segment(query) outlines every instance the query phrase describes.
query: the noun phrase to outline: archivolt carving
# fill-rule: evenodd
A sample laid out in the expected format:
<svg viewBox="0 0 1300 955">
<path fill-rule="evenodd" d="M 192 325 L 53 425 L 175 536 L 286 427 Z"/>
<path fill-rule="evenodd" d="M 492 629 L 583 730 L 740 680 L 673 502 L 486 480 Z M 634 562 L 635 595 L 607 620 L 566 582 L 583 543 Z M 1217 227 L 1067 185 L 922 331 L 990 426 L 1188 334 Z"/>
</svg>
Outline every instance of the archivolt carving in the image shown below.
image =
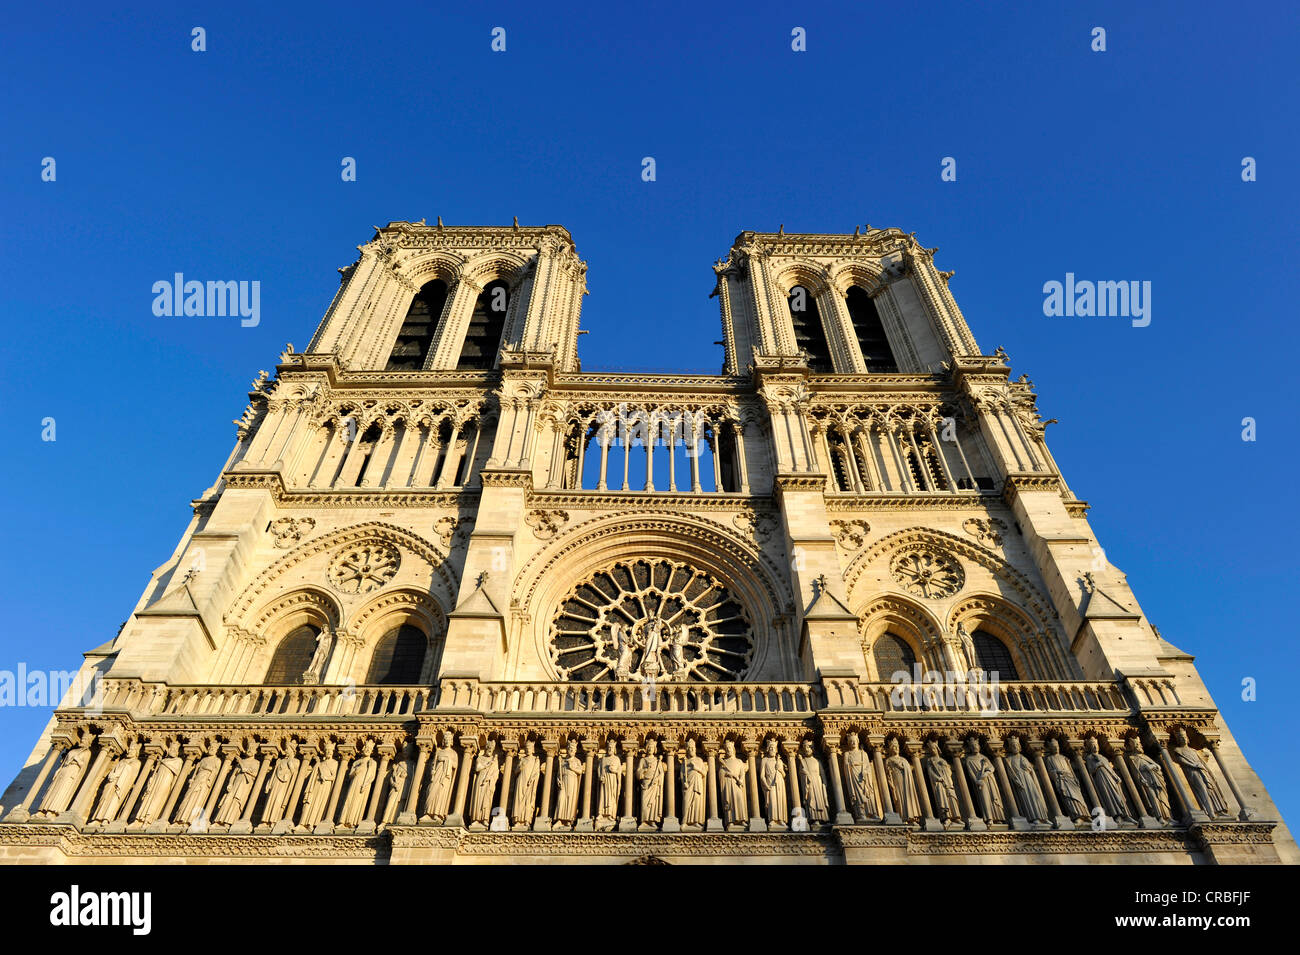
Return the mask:
<svg viewBox="0 0 1300 955">
<path fill-rule="evenodd" d="M 446 560 L 446 555 L 431 543 L 407 530 L 384 522 L 374 521 L 320 535 L 291 551 L 260 572 L 233 603 L 223 621 L 228 625 L 236 625 L 251 629 L 244 621 L 254 603 L 277 581 L 281 579 L 294 567 L 315 556 L 347 545 L 365 542 L 381 542 L 393 545 L 420 558 L 432 567 L 430 590 L 443 603 L 449 604 L 458 587 L 456 575 Z"/>
<path fill-rule="evenodd" d="M 965 573 L 957 561 L 941 551 L 922 546 L 912 546 L 904 549 L 894 555 L 890 562 L 890 571 L 895 580 L 909 593 L 929 599 L 941 599 L 952 595 L 960 590 L 965 580 Z"/>
<path fill-rule="evenodd" d="M 328 622 L 331 628 L 337 628 L 341 619 L 341 610 L 335 600 L 326 593 L 310 588 L 302 588 L 282 596 L 266 604 L 251 622 L 250 627 L 243 629 L 252 636 L 262 636 L 272 623 L 279 618 L 300 609 L 308 609 L 317 613 Z"/>
<path fill-rule="evenodd" d="M 446 632 L 446 616 L 442 607 L 427 594 L 407 589 L 398 589 L 380 596 L 366 605 L 349 620 L 349 625 L 363 647 L 374 636 L 372 624 L 394 611 L 408 611 L 425 623 L 426 633 L 431 642 L 443 638 Z"/>
<path fill-rule="evenodd" d="M 989 551 L 953 534 L 939 530 L 917 527 L 896 532 L 879 540 L 870 548 L 861 552 L 851 562 L 845 573 L 846 588 L 852 605 L 856 600 L 854 593 L 867 569 L 884 556 L 910 545 L 928 546 L 965 559 L 984 568 L 1017 595 L 1022 606 L 1039 624 L 1040 629 L 1051 631 L 1055 628 L 1049 623 L 1054 617 L 1049 602 L 1036 585 L 1023 574 Z"/>
</svg>

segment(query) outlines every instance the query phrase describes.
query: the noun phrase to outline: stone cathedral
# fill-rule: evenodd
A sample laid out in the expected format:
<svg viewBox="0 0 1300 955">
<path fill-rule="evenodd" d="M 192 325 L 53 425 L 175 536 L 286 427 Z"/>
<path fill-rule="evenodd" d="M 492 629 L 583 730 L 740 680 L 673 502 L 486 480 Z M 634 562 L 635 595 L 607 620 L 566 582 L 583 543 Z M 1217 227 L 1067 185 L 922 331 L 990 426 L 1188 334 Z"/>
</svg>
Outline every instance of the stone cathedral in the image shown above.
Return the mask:
<svg viewBox="0 0 1300 955">
<path fill-rule="evenodd" d="M 583 371 L 577 354 L 587 269 L 564 227 L 455 227 L 391 222 L 362 247 L 306 349 L 288 348 L 252 385 L 231 454 L 117 636 L 85 654 L 82 675 L 0 802 L 0 859 L 31 862 L 662 863 L 1219 863 L 1300 861 L 1297 846 L 1185 653 L 1160 635 L 1102 549 L 1048 448 L 1032 382 L 977 344 L 928 248 L 892 227 L 837 235 L 742 232 L 714 268 L 724 359 L 716 375 Z"/>
</svg>

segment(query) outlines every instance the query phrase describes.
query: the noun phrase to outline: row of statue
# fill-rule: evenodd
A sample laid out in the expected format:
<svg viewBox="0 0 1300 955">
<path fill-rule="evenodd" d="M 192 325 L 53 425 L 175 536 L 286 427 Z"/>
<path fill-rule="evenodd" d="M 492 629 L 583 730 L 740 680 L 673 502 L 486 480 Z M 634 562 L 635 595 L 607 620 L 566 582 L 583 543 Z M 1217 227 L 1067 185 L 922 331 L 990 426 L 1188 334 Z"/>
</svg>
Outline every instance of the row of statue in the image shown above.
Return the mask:
<svg viewBox="0 0 1300 955">
<path fill-rule="evenodd" d="M 536 740 L 461 737 L 444 730 L 436 746 L 387 743 L 377 758 L 374 737 L 341 748 L 335 741 L 225 744 L 215 739 L 185 749 L 175 737 L 143 758 L 141 740 L 131 740 L 114 761 L 103 747 L 93 767 L 89 731 L 64 755 L 33 818 L 80 817 L 91 827 L 157 831 L 367 832 L 391 824 L 463 825 L 472 830 L 795 830 L 875 822 L 942 828 L 1057 828 L 1167 825 L 1196 809 L 1213 819 L 1231 813 L 1210 767 L 1178 728 L 1167 745 L 1156 748 L 1166 765 L 1149 755 L 1132 735 L 1112 760 L 1094 735 L 1084 738 L 1081 752 L 1066 754 L 1055 736 L 1031 744 L 1032 759 L 1018 735 L 1007 736 L 1004 751 L 984 752 L 979 739 L 908 741 L 909 756 L 895 735 L 868 751 L 855 731 L 817 747 L 813 739 L 745 741 L 742 757 L 733 738 L 704 746 L 693 737 L 667 748 L 658 740 L 557 741 L 549 756 L 540 756 Z M 1175 766 L 1186 788 L 1168 785 Z"/>
</svg>

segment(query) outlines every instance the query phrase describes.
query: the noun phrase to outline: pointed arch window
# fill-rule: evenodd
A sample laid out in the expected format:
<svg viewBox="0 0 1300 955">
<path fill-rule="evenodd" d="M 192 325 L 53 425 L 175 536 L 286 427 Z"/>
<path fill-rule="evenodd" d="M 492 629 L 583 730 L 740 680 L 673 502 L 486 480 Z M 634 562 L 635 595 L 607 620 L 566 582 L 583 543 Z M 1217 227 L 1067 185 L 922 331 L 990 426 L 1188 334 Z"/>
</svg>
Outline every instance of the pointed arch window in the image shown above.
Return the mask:
<svg viewBox="0 0 1300 955">
<path fill-rule="evenodd" d="M 315 653 L 317 639 L 321 632 L 321 628 L 313 624 L 306 624 L 295 629 L 283 637 L 277 646 L 263 682 L 269 685 L 300 684 L 302 676 L 310 666 Z"/>
<path fill-rule="evenodd" d="M 509 304 L 510 290 L 506 281 L 497 280 L 487 284 L 478 298 L 471 317 L 457 366 L 458 370 L 492 370 L 496 365 Z"/>
<path fill-rule="evenodd" d="M 422 672 L 427 645 L 427 637 L 419 628 L 406 624 L 390 629 L 379 641 L 372 655 L 367 678 L 367 684 L 391 684 L 408 685 L 418 683 Z"/>
<path fill-rule="evenodd" d="M 911 679 L 916 659 L 915 654 L 911 646 L 905 641 L 891 633 L 884 633 L 876 640 L 873 648 L 878 680 L 887 681 L 895 674 L 901 672 L 907 673 Z"/>
<path fill-rule="evenodd" d="M 810 370 L 817 373 L 828 374 L 834 371 L 824 327 L 815 299 L 811 291 L 804 286 L 796 285 L 789 292 L 788 305 L 794 331 L 796 348 L 807 351 Z"/>
<path fill-rule="evenodd" d="M 857 340 L 869 373 L 898 373 L 898 367 L 875 303 L 869 294 L 859 286 L 851 286 L 846 295 L 846 303 Z"/>
<path fill-rule="evenodd" d="M 992 677 L 1002 681 L 1014 681 L 1019 679 L 1017 671 L 1012 655 L 1004 643 L 999 638 L 982 630 L 977 630 L 972 634 L 978 666 Z"/>
<path fill-rule="evenodd" d="M 418 371 L 423 369 L 433 338 L 437 323 L 440 318 L 446 301 L 448 289 L 444 281 L 436 279 L 423 286 L 413 299 L 400 329 L 385 370 L 402 371 Z"/>
</svg>

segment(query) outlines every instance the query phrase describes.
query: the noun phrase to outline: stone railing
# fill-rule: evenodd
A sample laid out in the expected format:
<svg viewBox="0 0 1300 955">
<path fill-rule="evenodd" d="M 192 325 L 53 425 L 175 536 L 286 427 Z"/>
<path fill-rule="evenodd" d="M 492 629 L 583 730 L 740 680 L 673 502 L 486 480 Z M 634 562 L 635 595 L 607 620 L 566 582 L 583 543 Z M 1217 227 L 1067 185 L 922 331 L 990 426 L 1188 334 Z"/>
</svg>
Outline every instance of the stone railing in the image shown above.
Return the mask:
<svg viewBox="0 0 1300 955">
<path fill-rule="evenodd" d="M 1084 681 L 1019 681 L 1009 682 L 938 684 L 859 684 L 863 705 L 889 713 L 893 712 L 946 714 L 951 713 L 978 713 L 985 716 L 1051 713 L 1063 714 L 1100 713 L 1111 715 L 1128 714 L 1133 708 L 1116 683 Z"/>
<path fill-rule="evenodd" d="M 376 716 L 408 717 L 433 705 L 434 690 L 427 686 L 283 685 L 240 686 L 236 685 L 217 685 L 171 686 L 131 680 L 106 680 L 102 700 L 103 710 L 124 709 L 143 716 Z"/>
<path fill-rule="evenodd" d="M 531 682 L 484 682 L 471 678 L 444 678 L 440 684 L 438 709 L 466 709 L 487 713 L 641 713 L 645 712 L 703 714 L 810 714 L 826 705 L 822 688 L 814 683 L 660 683 L 652 685 L 637 683 L 584 684 Z"/>
</svg>

